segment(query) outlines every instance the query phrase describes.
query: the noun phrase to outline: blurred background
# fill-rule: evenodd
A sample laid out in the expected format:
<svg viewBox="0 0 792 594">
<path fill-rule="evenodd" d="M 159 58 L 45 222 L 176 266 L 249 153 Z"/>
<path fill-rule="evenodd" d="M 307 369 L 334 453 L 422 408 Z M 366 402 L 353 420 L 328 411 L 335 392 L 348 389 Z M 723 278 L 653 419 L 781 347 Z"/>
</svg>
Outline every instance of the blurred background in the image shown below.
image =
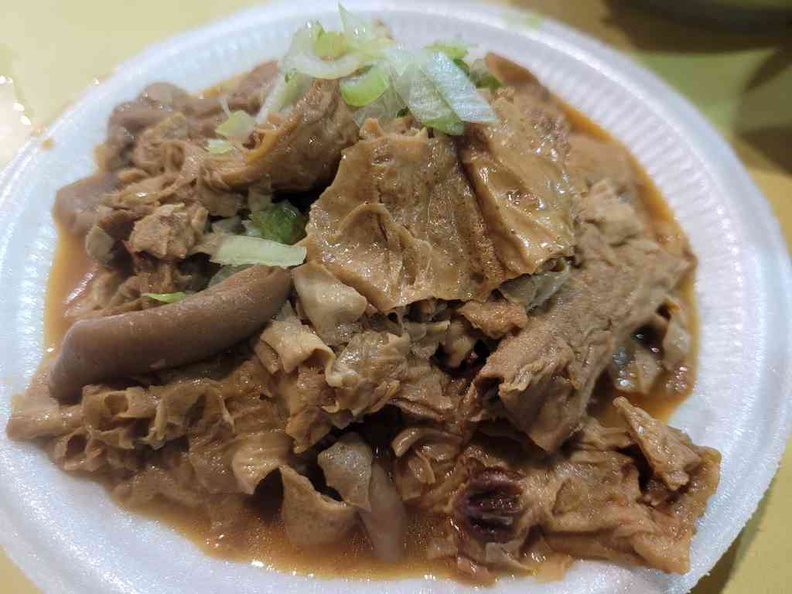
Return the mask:
<svg viewBox="0 0 792 594">
<path fill-rule="evenodd" d="M 514 26 L 533 27 L 545 17 L 557 19 L 625 52 L 658 75 L 696 105 L 730 143 L 773 206 L 788 242 L 792 244 L 792 0 L 490 0 L 491 5 L 507 4 L 525 11 L 525 21 Z M 42 135 L 47 125 L 88 86 L 99 84 L 117 65 L 149 44 L 257 3 L 246 0 L 137 0 L 133 2 L 82 0 L 1 0 L 0 11 L 0 168 L 7 162 L 29 137 Z M 755 594 L 792 592 L 792 541 L 787 534 L 792 523 L 792 450 L 787 452 L 778 475 L 750 523 L 712 572 L 694 590 L 694 594 Z M 34 594 L 35 588 L 0 551 L 0 593 Z"/>
</svg>

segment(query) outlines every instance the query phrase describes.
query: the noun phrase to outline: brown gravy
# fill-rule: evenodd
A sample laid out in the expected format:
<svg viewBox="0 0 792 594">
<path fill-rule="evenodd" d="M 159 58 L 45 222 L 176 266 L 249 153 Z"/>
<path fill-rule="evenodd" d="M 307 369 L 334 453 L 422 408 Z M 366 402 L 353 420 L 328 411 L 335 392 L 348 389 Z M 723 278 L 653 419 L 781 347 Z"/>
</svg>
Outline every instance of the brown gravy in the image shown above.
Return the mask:
<svg viewBox="0 0 792 594">
<path fill-rule="evenodd" d="M 362 530 L 355 531 L 343 546 L 335 545 L 307 550 L 289 544 L 277 512 L 262 514 L 261 510 L 251 507 L 243 512 L 250 517 L 236 525 L 242 527 L 219 536 L 211 534 L 209 520 L 203 514 L 166 502 L 160 501 L 132 510 L 162 522 L 188 537 L 205 554 L 252 565 L 305 575 L 365 579 L 387 579 L 424 576 L 428 579 L 452 576 L 452 569 L 446 561 L 428 560 L 424 557 L 425 546 L 434 529 L 430 520 L 412 515 L 407 538 L 408 545 L 406 557 L 397 564 L 387 564 L 373 557 Z M 87 281 L 91 267 L 81 239 L 72 236 L 59 229 L 59 237 L 47 286 L 45 317 L 45 331 L 46 359 L 55 353 L 69 325 L 63 314 L 71 294 Z M 669 396 L 664 389 L 668 377 L 660 377 L 654 394 L 647 396 L 625 395 L 635 404 L 643 408 L 659 419 L 667 420 L 678 404 L 686 398 L 690 390 Z M 639 165 L 633 162 L 640 183 L 641 197 L 656 221 L 673 220 L 673 216 L 657 188 Z M 609 403 L 618 394 L 604 382 L 598 389 L 593 413 L 606 424 L 619 423 Z M 684 281 L 678 292 L 692 318 L 693 354 L 690 361 L 695 361 L 697 352 L 697 325 L 692 272 Z M 576 110 L 566 106 L 566 112 L 576 131 L 584 132 L 598 139 L 614 142 L 608 134 Z M 686 385 L 692 386 L 695 379 L 695 369 L 689 369 Z"/>
</svg>

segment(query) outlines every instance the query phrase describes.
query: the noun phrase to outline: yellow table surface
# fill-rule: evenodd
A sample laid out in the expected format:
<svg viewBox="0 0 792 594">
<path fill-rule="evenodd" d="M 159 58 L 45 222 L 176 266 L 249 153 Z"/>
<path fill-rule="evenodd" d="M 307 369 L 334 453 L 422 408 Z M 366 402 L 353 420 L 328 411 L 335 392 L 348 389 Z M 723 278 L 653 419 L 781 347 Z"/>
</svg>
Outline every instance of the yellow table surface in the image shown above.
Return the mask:
<svg viewBox="0 0 792 594">
<path fill-rule="evenodd" d="M 657 73 L 693 101 L 731 143 L 774 208 L 788 242 L 792 240 L 792 48 L 792 31 L 752 34 L 717 31 L 684 25 L 645 11 L 625 0 L 513 0 L 510 4 L 552 16 L 617 47 Z M 252 3 L 247 0 L 138 0 L 134 2 L 78 0 L 4 0 L 0 12 L 0 167 L 11 157 L 30 133 L 49 123 L 84 88 L 111 71 L 115 65 L 155 41 L 228 14 Z M 745 530 L 712 572 L 693 590 L 697 594 L 779 593 L 792 591 L 792 540 L 787 532 L 792 520 L 792 449 L 788 450 L 772 486 Z M 30 594 L 38 590 L 0 551 L 0 592 Z"/>
</svg>

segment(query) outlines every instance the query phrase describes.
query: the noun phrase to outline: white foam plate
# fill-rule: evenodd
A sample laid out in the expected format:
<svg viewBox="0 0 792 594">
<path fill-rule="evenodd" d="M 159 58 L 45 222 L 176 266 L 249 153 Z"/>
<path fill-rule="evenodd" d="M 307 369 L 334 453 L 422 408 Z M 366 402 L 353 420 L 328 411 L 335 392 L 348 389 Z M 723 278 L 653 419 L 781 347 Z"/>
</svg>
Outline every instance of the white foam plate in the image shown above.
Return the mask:
<svg viewBox="0 0 792 594">
<path fill-rule="evenodd" d="M 539 22 L 511 9 L 436 2 L 421 7 L 409 0 L 348 1 L 348 7 L 383 18 L 402 42 L 415 46 L 457 35 L 527 65 L 556 93 L 626 144 L 658 185 L 688 234 L 700 262 L 695 285 L 701 320 L 700 372 L 694 393 L 673 415 L 672 423 L 688 432 L 696 442 L 717 448 L 723 453 L 722 480 L 693 541 L 691 571 L 682 577 L 599 562 L 576 562 L 562 583 L 538 584 L 529 578 L 500 580 L 497 592 L 635 592 L 686 592 L 714 565 L 748 520 L 771 480 L 788 437 L 790 425 L 792 282 L 788 253 L 770 209 L 731 150 L 689 103 L 650 73 L 601 44 L 547 18 Z M 49 212 L 57 188 L 93 172 L 92 147 L 103 139 L 106 119 L 114 105 L 135 96 L 149 81 L 167 80 L 195 91 L 284 53 L 293 30 L 310 16 L 338 26 L 335 3 L 294 0 L 254 9 L 158 44 L 122 65 L 107 81 L 85 93 L 47 132 L 56 142 L 51 150 L 42 150 L 37 139 L 27 145 L 0 176 L 0 425 L 6 425 L 12 394 L 22 391 L 41 357 L 45 285 L 57 237 Z M 378 583 L 342 579 L 322 580 L 205 557 L 190 541 L 166 527 L 118 508 L 98 485 L 63 474 L 34 445 L 10 442 L 3 433 L 0 443 L 0 541 L 8 553 L 43 591 L 57 593 L 257 593 L 289 590 L 301 592 L 414 592 L 419 590 L 468 591 L 470 586 L 424 578 Z"/>
</svg>

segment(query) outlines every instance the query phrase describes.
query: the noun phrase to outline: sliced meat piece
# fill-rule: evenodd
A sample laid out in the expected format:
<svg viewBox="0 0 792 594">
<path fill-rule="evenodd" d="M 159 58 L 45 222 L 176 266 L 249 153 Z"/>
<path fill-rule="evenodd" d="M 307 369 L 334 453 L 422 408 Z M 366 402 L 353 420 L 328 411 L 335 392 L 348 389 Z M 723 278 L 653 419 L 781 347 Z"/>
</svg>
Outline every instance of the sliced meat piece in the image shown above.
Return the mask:
<svg viewBox="0 0 792 594">
<path fill-rule="evenodd" d="M 143 253 L 132 253 L 133 265 L 136 275 L 125 281 L 125 285 L 138 281 L 130 289 L 137 288 L 140 294 L 151 293 L 196 292 L 206 287 L 206 279 L 197 273 L 191 274 L 187 272 L 189 268 L 186 264 L 181 267 L 175 262 L 160 260 Z M 162 306 L 160 302 L 144 297 L 143 308 Z"/>
<path fill-rule="evenodd" d="M 653 484 L 651 479 L 642 493 L 636 463 L 646 463 L 615 452 L 588 451 L 572 454 L 569 460 L 553 467 L 553 474 L 562 481 L 555 504 L 549 517 L 542 525 L 544 536 L 551 549 L 581 558 L 599 558 L 652 567 L 669 573 L 685 573 L 689 568 L 689 551 L 697 520 L 704 512 L 707 500 L 714 492 L 719 481 L 720 456 L 715 450 L 693 446 L 700 461 L 692 468 L 687 482 L 676 491 L 666 491 L 664 498 L 653 503 L 646 502 Z"/>
<path fill-rule="evenodd" d="M 244 199 L 241 193 L 219 190 L 209 187 L 202 179 L 198 179 L 195 190 L 195 199 L 203 205 L 208 211 L 210 215 L 218 217 L 229 218 L 235 216 L 243 206 Z"/>
<path fill-rule="evenodd" d="M 291 460 L 292 438 L 281 431 L 271 431 L 267 432 L 260 432 L 243 439 L 234 452 L 231 462 L 232 471 L 240 491 L 245 494 L 252 495 L 259 483 L 263 480 L 272 472 L 289 464 Z"/>
<path fill-rule="evenodd" d="M 626 423 L 631 436 L 640 448 L 656 475 L 662 479 L 669 489 L 676 490 L 688 483 L 690 479 L 689 472 L 701 464 L 701 458 L 687 436 L 663 424 L 638 407 L 632 406 L 625 398 L 621 397 L 614 400 L 614 405 Z"/>
<path fill-rule="evenodd" d="M 444 340 L 450 324 L 449 320 L 434 322 L 412 322 L 405 319 L 402 323 L 404 329 L 410 337 L 410 348 L 412 353 L 417 357 L 421 359 L 428 359 L 433 356 L 441 344 Z"/>
<path fill-rule="evenodd" d="M 106 196 L 97 210 L 97 217 L 95 225 L 115 240 L 123 241 L 128 238 L 136 221 L 152 213 L 157 206 L 162 191 L 173 183 L 176 176 L 172 173 L 165 173 L 158 176 L 144 179 L 126 186 L 113 193 Z"/>
<path fill-rule="evenodd" d="M 361 330 L 357 322 L 363 314 L 368 304 L 365 298 L 353 288 L 341 282 L 322 265 L 314 262 L 309 262 L 293 270 L 295 289 L 299 297 L 301 305 L 316 331 L 325 343 L 332 345 L 348 342 L 354 332 Z"/>
<path fill-rule="evenodd" d="M 543 449 L 554 452 L 579 425 L 596 380 L 608 364 L 612 353 L 639 327 L 647 322 L 690 266 L 689 260 L 666 251 L 637 227 L 631 227 L 631 235 L 625 235 L 622 225 L 616 224 L 632 207 L 617 200 L 585 205 L 580 240 L 582 265 L 571 273 L 570 278 L 550 302 L 548 307 L 529 317 L 528 325 L 516 336 L 504 339 L 488 360 L 476 380 L 482 391 L 496 389 L 509 419 Z"/>
<path fill-rule="evenodd" d="M 689 569 L 689 551 L 696 524 L 719 481 L 719 455 L 714 450 L 693 445 L 685 436 L 681 438 L 697 457 L 685 481 L 673 489 L 659 482 L 661 475 L 624 429 L 608 429 L 589 418 L 583 428 L 558 455 L 515 468 L 497 455 L 485 455 L 475 446 L 469 446 L 458 458 L 448 477 L 461 476 L 458 488 L 450 494 L 446 506 L 457 530 L 452 530 L 454 545 L 449 552 L 489 567 L 524 568 L 529 559 L 531 541 L 538 536 L 554 551 L 580 558 L 598 558 L 651 567 L 667 572 L 684 573 Z M 654 420 L 654 429 L 667 440 L 683 434 Z"/>
<path fill-rule="evenodd" d="M 542 109 L 536 109 L 532 98 L 517 89 L 498 89 L 491 105 L 500 120 L 497 125 L 469 125 L 465 135 L 457 140 L 462 163 L 475 191 L 490 239 L 500 260 L 513 277 L 537 272 L 544 263 L 558 257 L 571 255 L 575 243 L 573 216 L 576 207 L 577 191 L 564 164 L 567 152 L 566 131 L 558 119 L 549 117 Z"/>
<path fill-rule="evenodd" d="M 116 240 L 106 232 L 99 225 L 93 225 L 88 232 L 85 238 L 85 250 L 88 256 L 98 263 L 104 266 L 111 266 L 115 260 L 116 262 L 122 253 Z"/>
<path fill-rule="evenodd" d="M 456 299 L 483 299 L 509 275 L 497 257 L 477 204 L 476 198 L 459 165 L 453 143 L 447 136 L 429 138 L 426 132 L 415 135 L 386 134 L 370 123 L 368 137 L 347 150 L 334 182 L 312 206 L 305 243 L 309 261 L 320 262 L 345 284 L 353 287 L 379 310 L 384 311 L 429 298 Z"/>
<path fill-rule="evenodd" d="M 407 373 L 402 382 L 400 391 L 391 403 L 413 417 L 439 422 L 448 417 L 454 409 L 454 403 L 445 390 L 449 382 L 449 377 L 427 359 L 414 357 L 410 359 Z"/>
<path fill-rule="evenodd" d="M 98 267 L 86 276 L 86 280 L 71 293 L 65 303 L 64 319 L 71 323 L 82 319 L 134 310 L 140 307 L 140 292 L 133 287 L 136 283 L 130 281 L 122 271 Z"/>
<path fill-rule="evenodd" d="M 643 234 L 647 234 L 651 227 L 639 218 L 637 210 L 631 204 L 621 200 L 610 180 L 603 180 L 593 185 L 586 203 L 587 208 L 584 213 L 585 221 L 595 224 L 597 228 L 602 234 L 605 241 L 608 245 L 620 245 L 630 238 Z M 578 259 L 584 255 L 577 254 Z"/>
<path fill-rule="evenodd" d="M 249 113 L 254 114 L 258 112 L 270 86 L 278 72 L 278 65 L 276 61 L 269 61 L 258 65 L 250 71 L 241 76 L 233 91 L 228 98 L 228 105 L 231 110 L 243 110 Z"/>
<path fill-rule="evenodd" d="M 277 317 L 268 324 L 261 336 L 261 341 L 267 344 L 278 355 L 278 365 L 287 373 L 291 373 L 304 363 L 310 360 L 319 363 L 324 367 L 329 367 L 335 359 L 335 354 L 316 334 L 308 325 L 302 323 L 289 304 L 286 304 Z"/>
<path fill-rule="evenodd" d="M 533 116 L 552 122 L 553 126 L 567 131 L 570 127 L 563 106 L 554 98 L 548 89 L 541 84 L 534 74 L 524 67 L 503 57 L 493 53 L 488 53 L 485 57 L 485 63 L 490 72 L 503 83 L 516 89 L 522 97 L 521 101 L 524 107 L 534 112 L 538 112 Z"/>
<path fill-rule="evenodd" d="M 349 343 L 339 354 L 327 379 L 328 384 L 335 389 L 335 404 L 326 408 L 329 413 L 351 413 L 354 418 L 377 411 L 390 402 L 399 391 L 408 369 L 409 339 L 407 335 L 397 336 L 389 333 L 367 330 L 353 336 Z"/>
<path fill-rule="evenodd" d="M 50 384 L 53 397 L 64 402 L 77 399 L 83 386 L 95 382 L 149 372 L 195 361 L 217 353 L 248 337 L 261 327 L 281 308 L 291 289 L 291 277 L 287 270 L 256 266 L 239 273 L 207 290 L 176 303 L 148 310 L 80 321 L 74 324 L 67 333 L 51 373 Z"/>
<path fill-rule="evenodd" d="M 161 151 L 162 171 L 153 177 L 147 177 L 127 185 L 113 193 L 106 195 L 98 209 L 96 225 L 110 237 L 118 241 L 127 241 L 136 222 L 154 213 L 157 208 L 164 205 L 174 206 L 183 204 L 192 210 L 195 206 L 195 183 L 201 164 L 208 154 L 198 145 L 179 140 L 170 140 L 162 142 Z"/>
<path fill-rule="evenodd" d="M 606 427 L 602 425 L 594 418 L 588 417 L 584 421 L 581 429 L 572 438 L 572 447 L 581 450 L 617 451 L 626 449 L 634 443 L 626 429 L 619 427 Z"/>
<path fill-rule="evenodd" d="M 568 160 L 569 171 L 579 180 L 580 187 L 589 188 L 589 192 L 607 191 L 612 192 L 635 209 L 639 220 L 648 227 L 661 228 L 664 224 L 657 212 L 651 212 L 649 206 L 641 201 L 641 181 L 633 165 L 629 152 L 620 144 L 581 133 L 572 133 L 569 139 L 570 150 Z M 668 235 L 683 234 L 675 223 L 668 220 Z"/>
<path fill-rule="evenodd" d="M 395 473 L 396 483 L 402 500 L 428 509 L 437 504 L 442 506 L 450 492 L 442 490 L 443 479 L 449 475 L 462 449 L 462 438 L 457 435 L 429 427 L 408 427 L 400 432 L 392 442 L 391 447 L 397 458 Z M 441 490 L 440 494 L 430 494 L 436 490 Z"/>
<path fill-rule="evenodd" d="M 194 470 L 185 453 L 174 448 L 163 448 L 142 469 L 127 480 L 121 482 L 113 488 L 114 495 L 132 506 L 148 503 L 157 497 L 161 497 L 166 500 L 193 509 L 200 508 L 207 503 L 208 495 L 195 479 Z"/>
<path fill-rule="evenodd" d="M 472 354 L 479 337 L 472 327 L 464 318 L 456 317 L 451 320 L 442 345 L 445 356 L 444 364 L 451 368 L 459 368 Z"/>
<path fill-rule="evenodd" d="M 324 473 L 328 485 L 338 491 L 344 502 L 354 505 L 359 513 L 376 556 L 386 562 L 395 562 L 401 557 L 405 549 L 406 523 L 406 511 L 396 488 L 380 462 L 376 462 L 371 448 L 355 433 L 346 433 L 334 445 L 319 454 L 318 462 Z"/>
<path fill-rule="evenodd" d="M 329 448 L 320 453 L 318 457 L 318 463 L 322 470 L 328 485 L 337 491 L 344 501 L 360 509 L 370 511 L 372 507 L 369 494 L 372 475 L 373 452 L 366 442 L 356 433 L 347 433 L 340 437 L 338 441 Z"/>
<path fill-rule="evenodd" d="M 214 136 L 214 129 L 224 117 L 218 98 L 193 96 L 173 84 L 160 82 L 149 85 L 133 100 L 119 104 L 109 117 L 106 141 L 97 147 L 96 156 L 101 169 L 107 171 L 114 171 L 131 165 L 133 160 L 132 150 L 140 135 L 149 128 L 157 125 L 176 114 L 185 116 L 189 138 L 201 144 L 207 136 Z M 155 166 L 148 158 L 142 161 Z M 138 150 L 138 163 L 142 155 Z"/>
<path fill-rule="evenodd" d="M 280 472 L 283 481 L 284 497 L 281 512 L 287 537 L 294 544 L 300 546 L 309 546 L 329 544 L 339 541 L 348 535 L 357 522 L 358 514 L 354 507 L 344 502 L 336 501 L 318 492 L 307 478 L 288 467 L 283 467 Z"/>
<path fill-rule="evenodd" d="M 179 87 L 168 82 L 154 82 L 145 87 L 138 98 L 149 102 L 152 104 L 157 104 L 166 107 L 178 107 L 182 101 L 186 100 L 190 96 L 187 92 Z"/>
<path fill-rule="evenodd" d="M 609 180 L 615 187 L 617 193 L 626 192 L 635 197 L 637 181 L 637 177 L 628 152 L 621 145 L 598 139 L 582 133 L 572 133 L 569 138 L 570 147 L 568 165 L 571 170 L 582 176 L 586 184 L 590 187 L 603 180 Z"/>
<path fill-rule="evenodd" d="M 525 538 L 525 534 L 519 534 L 519 520 L 525 513 L 527 503 L 523 487 L 520 483 L 522 476 L 503 468 L 491 467 L 474 474 L 466 483 L 464 489 L 460 490 L 454 502 L 453 516 L 460 528 L 474 537 L 478 541 L 489 543 L 504 543 L 520 537 Z"/>
<path fill-rule="evenodd" d="M 685 364 L 693 348 L 693 340 L 690 330 L 689 316 L 681 302 L 671 295 L 664 305 L 669 317 L 662 330 L 662 339 L 661 343 L 662 353 L 662 363 L 666 370 L 675 371 Z"/>
<path fill-rule="evenodd" d="M 259 127 L 260 140 L 254 148 L 244 154 L 239 152 L 207 159 L 201 175 L 209 185 L 222 190 L 247 187 L 254 183 L 268 182 L 275 191 L 306 191 L 329 183 L 334 175 L 341 157 L 341 151 L 355 142 L 358 137 L 358 129 L 346 104 L 341 97 L 337 82 L 317 80 L 287 114 L 283 115 L 283 121 L 273 128 Z"/>
<path fill-rule="evenodd" d="M 522 305 L 526 311 L 530 311 L 545 304 L 563 285 L 568 280 L 571 269 L 568 258 L 561 258 L 556 261 L 547 263 L 552 265 L 547 270 L 530 275 L 523 275 L 514 279 L 507 281 L 497 289 L 507 300 Z"/>
<path fill-rule="evenodd" d="M 107 140 L 97 148 L 97 159 L 102 170 L 113 171 L 130 164 L 130 150 L 133 146 L 137 137 L 143 130 L 160 122 L 174 113 L 174 100 L 188 95 L 185 91 L 168 83 L 154 83 L 148 87 L 134 100 L 119 104 L 113 111 L 108 121 Z"/>
<path fill-rule="evenodd" d="M 284 399 L 288 408 L 289 416 L 285 431 L 295 440 L 294 452 L 299 453 L 308 450 L 328 434 L 335 425 L 342 428 L 348 425 L 353 416 L 344 410 L 331 415 L 326 409 L 334 409 L 335 398 L 333 390 L 327 385 L 324 370 L 314 365 L 305 365 L 298 366 L 296 371 L 288 375 L 281 377 L 275 392 Z"/>
<path fill-rule="evenodd" d="M 473 327 L 481 331 L 487 336 L 494 339 L 499 339 L 506 335 L 525 327 L 528 322 L 528 318 L 525 307 L 523 305 L 502 299 L 493 299 L 483 302 L 469 301 L 456 310 L 470 322 Z"/>
<path fill-rule="evenodd" d="M 132 164 L 139 169 L 151 175 L 156 175 L 162 172 L 165 167 L 163 160 L 163 148 L 166 143 L 177 140 L 182 141 L 187 140 L 189 131 L 187 119 L 181 112 L 176 112 L 144 130 L 136 140 L 131 156 Z"/>
<path fill-rule="evenodd" d="M 72 183 L 63 187 L 57 192 L 53 209 L 53 216 L 71 235 L 85 235 L 97 220 L 97 209 L 105 194 L 112 192 L 117 188 L 117 175 L 109 173 L 99 173 Z"/>
<path fill-rule="evenodd" d="M 204 233 L 207 224 L 208 214 L 207 210 L 198 204 L 191 204 L 186 207 L 183 203 L 161 205 L 151 213 L 135 223 L 127 243 L 127 247 L 130 252 L 145 252 L 161 260 L 172 261 L 183 260 L 200 240 Z"/>
<path fill-rule="evenodd" d="M 43 437 L 59 436 L 73 432 L 83 425 L 82 409 L 78 404 L 69 406 L 54 406 L 31 408 L 13 412 L 6 427 L 6 433 L 10 439 L 23 439 L 28 440 Z"/>
<path fill-rule="evenodd" d="M 453 471 L 446 473 L 446 482 L 454 483 L 446 509 L 452 528 L 450 532 L 453 542 L 449 552 L 457 557 L 457 567 L 469 574 L 472 567 L 487 568 L 521 572 L 530 571 L 530 560 L 524 557 L 531 552 L 526 546 L 528 536 L 552 506 L 557 487 L 545 471 L 537 471 L 530 465 L 523 471 L 517 471 L 503 458 L 486 449 L 472 444 L 459 457 Z M 473 571 L 472 578 L 480 579 L 479 571 Z"/>
<path fill-rule="evenodd" d="M 112 386 L 98 384 L 85 387 L 81 404 L 85 427 L 91 438 L 115 448 L 131 450 L 143 444 L 143 440 L 150 434 L 157 446 L 162 446 L 167 439 L 173 439 L 185 435 L 187 428 L 186 417 L 189 411 L 203 396 L 204 392 L 195 386 L 190 386 L 191 390 L 175 390 L 165 394 L 165 398 L 159 402 L 153 392 L 140 386 L 135 386 L 124 389 L 116 389 Z M 156 427 L 150 422 L 158 415 Z"/>
<path fill-rule="evenodd" d="M 379 559 L 391 563 L 398 561 L 404 554 L 406 548 L 407 516 L 405 508 L 397 490 L 387 472 L 380 462 L 375 462 L 371 468 L 371 477 L 369 494 L 370 510 L 360 509 L 360 515 L 375 554 Z"/>
</svg>

